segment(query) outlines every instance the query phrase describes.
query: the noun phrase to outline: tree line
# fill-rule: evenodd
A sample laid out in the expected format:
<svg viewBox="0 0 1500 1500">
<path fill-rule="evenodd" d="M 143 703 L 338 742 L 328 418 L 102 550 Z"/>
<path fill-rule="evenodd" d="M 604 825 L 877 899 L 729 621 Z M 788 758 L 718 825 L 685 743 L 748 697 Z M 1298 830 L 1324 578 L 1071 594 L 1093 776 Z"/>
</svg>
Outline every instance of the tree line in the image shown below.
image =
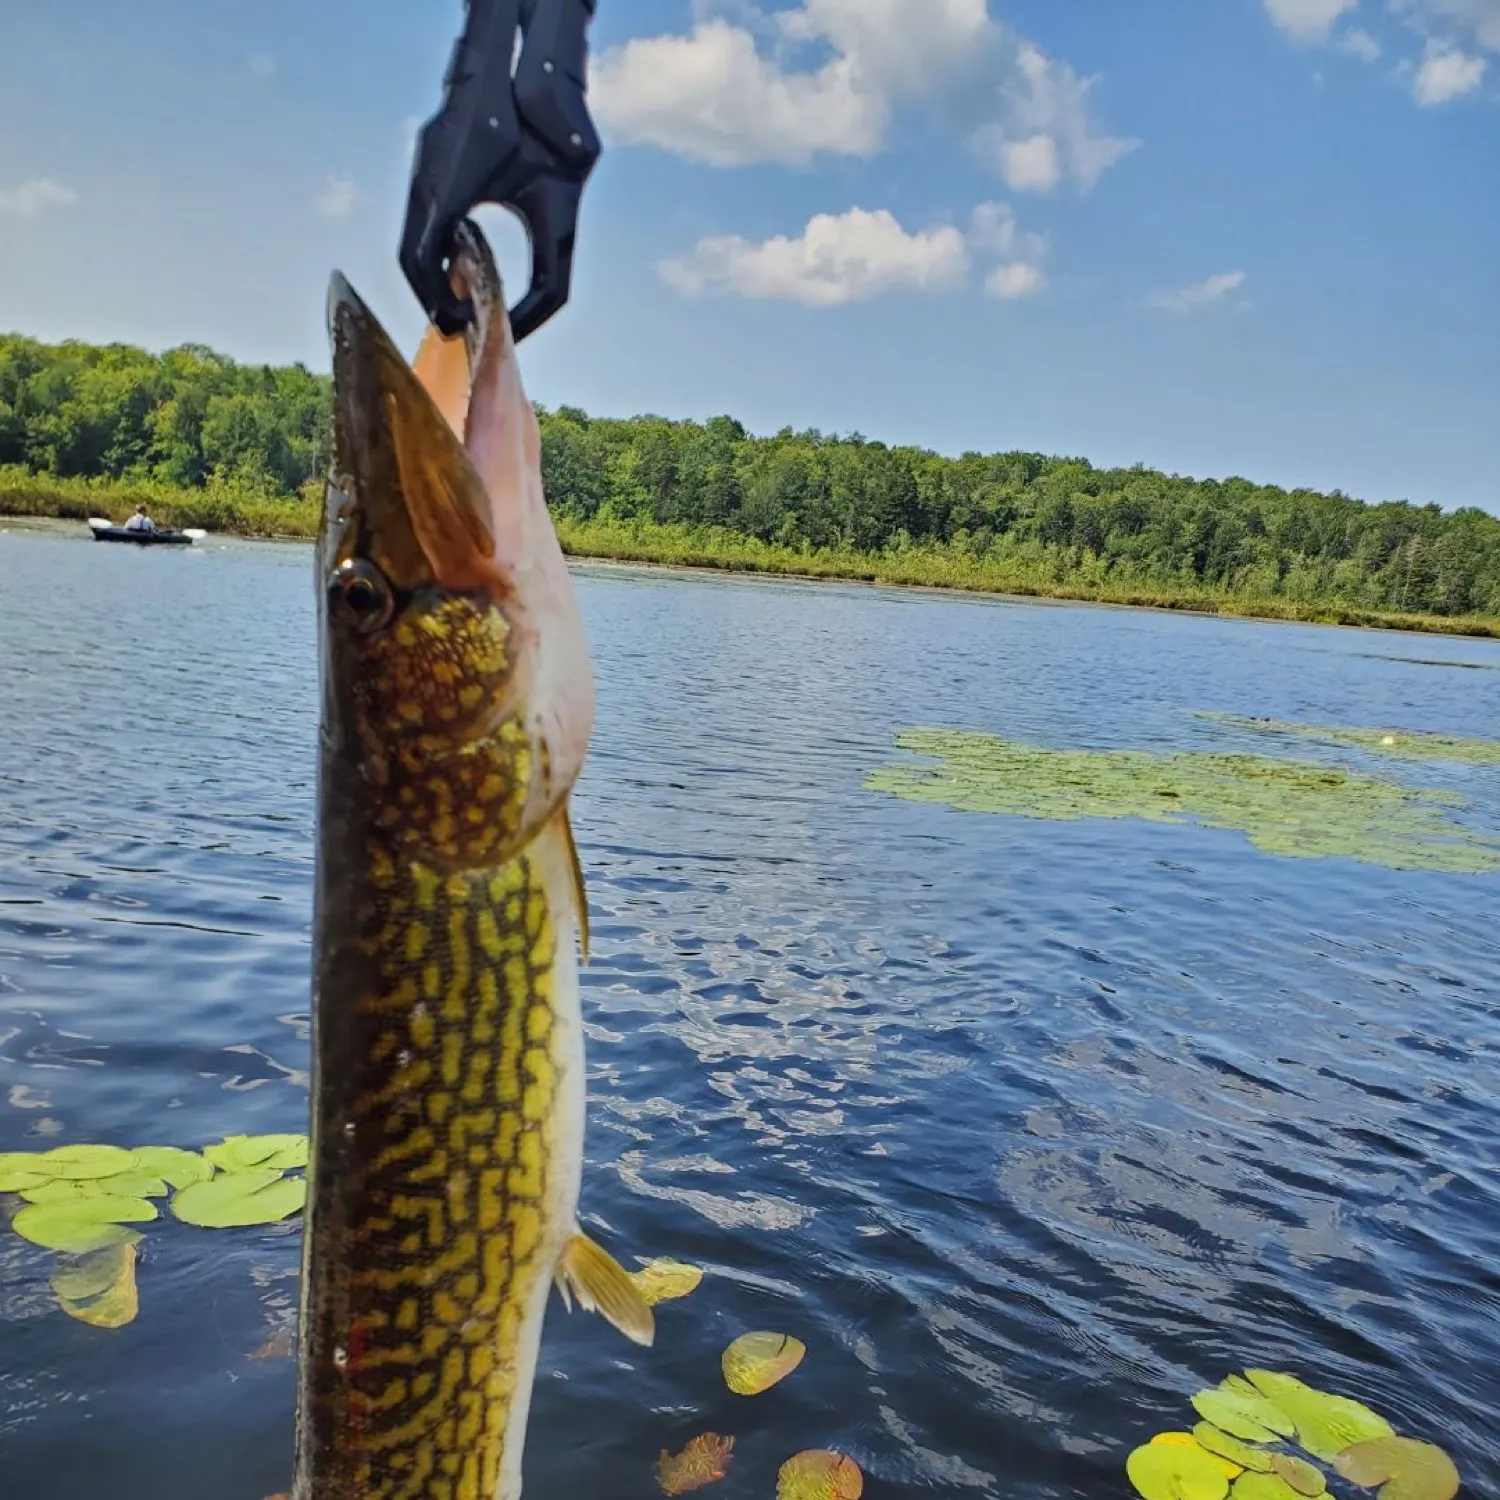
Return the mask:
<svg viewBox="0 0 1500 1500">
<path fill-rule="evenodd" d="M 1013 452 L 946 457 L 925 450 L 809 430 L 756 438 L 730 416 L 699 422 L 659 418 L 603 419 L 568 406 L 539 410 L 546 491 L 555 511 L 577 521 L 653 522 L 734 532 L 793 549 L 882 553 L 934 546 L 979 559 L 1017 553 L 1052 558 L 1061 577 L 1071 569 L 1256 595 L 1336 599 L 1370 608 L 1438 614 L 1500 613 L 1500 518 L 1474 507 L 1451 512 L 1402 500 L 1370 505 L 1344 494 L 1258 485 L 1246 479 L 1194 480 L 1137 466 L 1102 470 L 1082 459 Z M 331 381 L 302 367 L 248 366 L 194 344 L 157 355 L 127 345 L 46 344 L 13 334 L 0 337 L 0 463 L 57 478 L 152 479 L 183 487 L 229 485 L 270 498 L 304 496 L 311 505 L 328 454 Z"/>
</svg>

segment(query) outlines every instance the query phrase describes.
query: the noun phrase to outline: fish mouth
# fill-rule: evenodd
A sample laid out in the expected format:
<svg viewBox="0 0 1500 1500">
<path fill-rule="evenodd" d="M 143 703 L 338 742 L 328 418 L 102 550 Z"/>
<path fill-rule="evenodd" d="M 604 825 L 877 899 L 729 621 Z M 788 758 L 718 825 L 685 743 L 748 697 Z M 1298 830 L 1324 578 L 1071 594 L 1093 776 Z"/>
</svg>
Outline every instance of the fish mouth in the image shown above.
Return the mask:
<svg viewBox="0 0 1500 1500">
<path fill-rule="evenodd" d="M 338 521 L 334 563 L 362 556 L 377 565 L 396 588 L 409 591 L 431 584 L 454 590 L 474 590 L 495 581 L 495 542 L 486 490 L 460 440 L 374 314 L 340 273 L 331 277 L 327 315 L 333 367 L 333 488 L 339 492 L 339 505 L 330 504 L 330 521 Z"/>
</svg>

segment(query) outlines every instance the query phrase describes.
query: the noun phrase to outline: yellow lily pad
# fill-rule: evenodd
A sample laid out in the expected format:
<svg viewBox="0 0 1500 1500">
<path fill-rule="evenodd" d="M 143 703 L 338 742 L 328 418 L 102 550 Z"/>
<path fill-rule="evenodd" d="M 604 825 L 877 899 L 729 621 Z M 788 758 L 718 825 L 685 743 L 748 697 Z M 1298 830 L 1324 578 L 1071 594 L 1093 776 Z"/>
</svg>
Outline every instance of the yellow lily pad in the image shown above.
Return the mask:
<svg viewBox="0 0 1500 1500">
<path fill-rule="evenodd" d="M 1313 1499 L 1326 1493 L 1327 1485 L 1326 1477 L 1319 1468 L 1298 1457 L 1282 1453 L 1271 1454 L 1271 1470 L 1299 1495 Z"/>
<path fill-rule="evenodd" d="M 51 1169 L 43 1165 L 41 1153 L 31 1152 L 0 1152 L 0 1193 L 22 1192 L 43 1182 L 52 1180 L 55 1174 Z"/>
<path fill-rule="evenodd" d="M 1229 1434 L 1251 1442 L 1274 1442 L 1278 1436 L 1290 1436 L 1294 1429 L 1293 1423 L 1262 1395 L 1251 1397 L 1238 1392 L 1226 1391 L 1221 1387 L 1202 1390 L 1191 1396 L 1191 1403 L 1201 1417 Z"/>
<path fill-rule="evenodd" d="M 690 1492 L 724 1478 L 732 1455 L 734 1439 L 709 1432 L 692 1439 L 679 1454 L 673 1455 L 662 1449 L 657 1464 L 657 1481 L 664 1494 L 674 1496 Z"/>
<path fill-rule="evenodd" d="M 779 1382 L 797 1368 L 806 1353 L 805 1344 L 790 1335 L 772 1332 L 751 1332 L 736 1338 L 724 1351 L 721 1362 L 725 1382 L 730 1390 L 741 1395 L 759 1394 Z"/>
<path fill-rule="evenodd" d="M 1437 1445 L 1408 1438 L 1392 1436 L 1357 1442 L 1333 1457 L 1333 1465 L 1341 1476 L 1363 1487 L 1379 1485 L 1378 1500 L 1452 1500 L 1459 1490 L 1460 1476 L 1450 1457 Z"/>
<path fill-rule="evenodd" d="M 859 1500 L 863 1492 L 864 1481 L 862 1472 L 852 1459 L 831 1450 L 806 1450 L 795 1455 L 782 1464 L 778 1472 L 777 1500 Z"/>
<path fill-rule="evenodd" d="M 1367 1440 L 1394 1436 L 1394 1431 L 1388 1422 L 1368 1407 L 1350 1398 L 1314 1390 L 1296 1377 L 1288 1374 L 1253 1369 L 1246 1372 L 1259 1391 L 1294 1423 L 1297 1443 L 1316 1457 L 1328 1460 L 1352 1445 Z"/>
<path fill-rule="evenodd" d="M 54 1273 L 51 1282 L 61 1307 L 70 1317 L 94 1327 L 109 1329 L 124 1327 L 139 1315 L 139 1298 L 135 1272 L 138 1251 L 135 1242 L 128 1241 L 87 1254 L 77 1264 Z"/>
<path fill-rule="evenodd" d="M 132 1153 L 137 1169 L 161 1178 L 173 1188 L 181 1189 L 199 1181 L 204 1181 L 213 1175 L 213 1165 L 200 1153 L 174 1147 L 147 1146 L 135 1148 Z"/>
<path fill-rule="evenodd" d="M 225 1137 L 220 1143 L 205 1147 L 203 1154 L 215 1167 L 227 1172 L 243 1171 L 252 1168 L 274 1168 L 279 1171 L 305 1167 L 308 1159 L 308 1138 L 304 1135 L 281 1134 L 277 1135 L 245 1136 L 241 1135 Z"/>
<path fill-rule="evenodd" d="M 138 1240 L 140 1236 L 121 1227 L 127 1223 L 148 1222 L 157 1218 L 157 1208 L 144 1199 L 100 1194 L 67 1202 L 30 1205 L 17 1212 L 11 1227 L 24 1238 L 45 1248 L 73 1254 L 81 1254 Z"/>
<path fill-rule="evenodd" d="M 1228 1479 L 1232 1480 L 1243 1471 L 1243 1467 L 1216 1453 L 1200 1444 L 1192 1432 L 1170 1431 L 1154 1435 L 1150 1440 L 1152 1444 L 1175 1447 L 1197 1449 L 1205 1452 L 1217 1462 Z"/>
<path fill-rule="evenodd" d="M 1223 1462 L 1196 1445 L 1147 1443 L 1133 1450 L 1126 1460 L 1126 1471 L 1131 1483 L 1145 1500 L 1222 1500 L 1229 1492 L 1229 1480 L 1224 1471 Z"/>
<path fill-rule="evenodd" d="M 57 1178 L 22 1191 L 21 1196 L 31 1203 L 66 1202 L 97 1197 L 102 1194 L 139 1198 L 164 1196 L 168 1190 L 164 1181 L 143 1171 L 128 1171 L 108 1178 L 82 1179 Z"/>
<path fill-rule="evenodd" d="M 134 1166 L 132 1153 L 116 1146 L 79 1144 L 59 1147 L 38 1155 L 36 1170 L 51 1177 L 82 1180 L 112 1177 Z"/>
<path fill-rule="evenodd" d="M 656 1258 L 629 1274 L 641 1296 L 649 1307 L 661 1302 L 685 1297 L 695 1290 L 701 1282 L 704 1274 L 701 1268 L 666 1258 Z"/>
<path fill-rule="evenodd" d="M 10 1166 L 0 1163 L 0 1193 L 23 1193 L 54 1180 L 50 1174 L 28 1170 L 18 1166 Z"/>
<path fill-rule="evenodd" d="M 1263 1449 L 1242 1441 L 1207 1422 L 1199 1422 L 1191 1435 L 1197 1443 L 1211 1453 L 1221 1457 L 1243 1470 L 1271 1472 L 1273 1454 Z"/>
<path fill-rule="evenodd" d="M 1230 1494 L 1230 1500 L 1299 1500 L 1297 1492 L 1286 1483 L 1284 1479 L 1274 1473 L 1247 1471 L 1235 1482 Z"/>
<path fill-rule="evenodd" d="M 181 1221 L 201 1227 L 218 1228 L 244 1227 L 274 1223 L 289 1217 L 304 1207 L 307 1187 L 305 1179 L 284 1177 L 277 1169 L 266 1167 L 220 1174 L 209 1180 L 192 1184 L 176 1193 L 171 1202 L 172 1213 Z"/>
</svg>

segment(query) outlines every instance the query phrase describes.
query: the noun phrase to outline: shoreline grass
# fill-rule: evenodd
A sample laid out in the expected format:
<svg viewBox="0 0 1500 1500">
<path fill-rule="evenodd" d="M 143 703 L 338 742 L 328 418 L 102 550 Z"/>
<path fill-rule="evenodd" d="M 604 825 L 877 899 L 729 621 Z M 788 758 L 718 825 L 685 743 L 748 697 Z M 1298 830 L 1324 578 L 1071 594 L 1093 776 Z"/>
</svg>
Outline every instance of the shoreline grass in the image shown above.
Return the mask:
<svg viewBox="0 0 1500 1500">
<path fill-rule="evenodd" d="M 838 581 L 1158 609 L 1187 613 L 1500 639 L 1500 617 L 1473 614 L 1445 616 L 1373 609 L 1333 599 L 1301 599 L 1206 587 L 1196 581 L 1134 577 L 1106 569 L 1098 557 L 1033 546 L 977 555 L 949 544 L 908 544 L 874 553 L 838 548 L 804 549 L 770 543 L 729 529 L 599 517 L 586 521 L 559 514 L 554 520 L 564 552 L 578 559 L 822 581 Z M 311 496 L 292 500 L 226 484 L 193 491 L 155 482 L 63 480 L 0 467 L 0 515 L 82 521 L 95 514 L 119 519 L 144 500 L 159 523 L 259 539 L 310 540 L 317 531 L 318 509 Z"/>
</svg>

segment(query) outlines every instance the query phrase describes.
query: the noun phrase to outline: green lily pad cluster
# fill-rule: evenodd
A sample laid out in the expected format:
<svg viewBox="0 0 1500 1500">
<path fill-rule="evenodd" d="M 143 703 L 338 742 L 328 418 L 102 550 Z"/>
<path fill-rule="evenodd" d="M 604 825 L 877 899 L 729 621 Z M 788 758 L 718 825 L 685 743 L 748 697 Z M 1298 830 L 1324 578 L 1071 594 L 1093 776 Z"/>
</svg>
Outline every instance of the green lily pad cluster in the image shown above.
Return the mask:
<svg viewBox="0 0 1500 1500">
<path fill-rule="evenodd" d="M 1428 732 L 1349 726 L 1319 726 L 1201 710 L 1196 715 L 1231 727 L 1269 735 L 1293 736 L 1340 747 L 1406 760 L 1441 761 L 1500 766 L 1500 741 L 1466 738 Z"/>
<path fill-rule="evenodd" d="M 1316 1500 L 1328 1492 L 1328 1476 L 1312 1459 L 1323 1460 L 1339 1476 L 1359 1486 L 1378 1489 L 1378 1500 L 1452 1500 L 1459 1490 L 1459 1474 L 1448 1455 L 1434 1444 L 1401 1436 L 1375 1411 L 1352 1398 L 1318 1391 L 1291 1374 L 1252 1369 L 1195 1394 L 1190 1400 L 1200 1420 L 1191 1431 L 1161 1433 L 1129 1454 L 1125 1471 L 1143 1500 Z"/>
<path fill-rule="evenodd" d="M 917 728 L 899 732 L 896 745 L 931 761 L 897 761 L 872 771 L 864 788 L 915 802 L 940 803 L 962 810 L 1043 819 L 1138 819 L 1240 830 L 1263 852 L 1292 857 L 1344 857 L 1395 868 L 1477 873 L 1500 870 L 1500 844 L 1457 820 L 1447 810 L 1464 805 L 1457 795 L 1356 775 L 1337 767 L 1249 755 L 1061 750 L 978 732 Z"/>
<path fill-rule="evenodd" d="M 133 1225 L 152 1222 L 162 1216 L 156 1200 L 167 1199 L 170 1213 L 181 1222 L 201 1227 L 226 1228 L 268 1224 L 284 1220 L 304 1207 L 307 1188 L 305 1176 L 287 1175 L 307 1166 L 308 1141 L 305 1135 L 229 1136 L 199 1152 L 165 1146 L 68 1145 L 41 1152 L 0 1153 L 0 1194 L 14 1194 L 23 1201 L 10 1221 L 15 1232 L 36 1245 L 79 1260 L 52 1278 L 63 1311 L 95 1326 L 118 1327 L 135 1316 L 134 1249 L 143 1236 Z"/>
</svg>

